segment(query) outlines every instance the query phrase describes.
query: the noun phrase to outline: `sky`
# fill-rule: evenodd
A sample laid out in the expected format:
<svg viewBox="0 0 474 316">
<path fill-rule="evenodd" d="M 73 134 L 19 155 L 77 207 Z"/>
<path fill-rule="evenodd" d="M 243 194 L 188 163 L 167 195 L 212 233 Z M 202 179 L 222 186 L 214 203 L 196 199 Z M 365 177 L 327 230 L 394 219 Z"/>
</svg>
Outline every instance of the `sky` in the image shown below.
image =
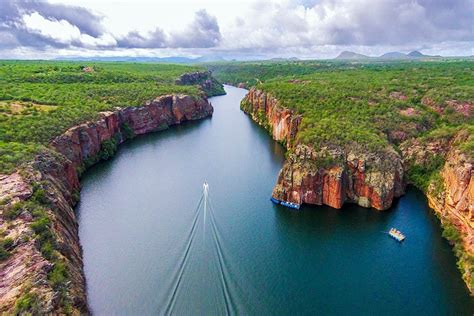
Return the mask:
<svg viewBox="0 0 474 316">
<path fill-rule="evenodd" d="M 190 0 L 62 0 L 0 0 L 0 58 L 27 58 L 43 59 L 78 56 L 152 56 L 156 57 L 179 56 L 195 57 L 202 56 L 220 56 L 227 59 L 282 58 L 295 57 L 307 59 L 332 58 L 345 50 L 375 56 L 391 51 L 409 52 L 416 49 L 426 54 L 449 56 L 474 55 L 474 0 L 241 0 L 237 1 L 213 0 L 194 1 Z"/>
</svg>

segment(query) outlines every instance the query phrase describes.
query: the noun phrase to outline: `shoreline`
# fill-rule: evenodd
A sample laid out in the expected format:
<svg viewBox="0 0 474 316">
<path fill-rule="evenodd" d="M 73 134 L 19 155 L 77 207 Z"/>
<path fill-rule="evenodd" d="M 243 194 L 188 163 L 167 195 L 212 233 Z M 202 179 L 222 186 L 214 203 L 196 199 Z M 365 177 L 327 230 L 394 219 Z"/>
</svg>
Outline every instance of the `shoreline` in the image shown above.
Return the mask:
<svg viewBox="0 0 474 316">
<path fill-rule="evenodd" d="M 3 277 L 0 285 L 4 290 L 0 292 L 1 312 L 15 312 L 19 306 L 27 305 L 27 309 L 40 313 L 60 312 L 67 313 L 88 313 L 86 287 L 82 258 L 82 251 L 78 234 L 78 225 L 74 207 L 79 199 L 80 185 L 80 174 L 86 169 L 101 160 L 106 160 L 113 156 L 118 146 L 126 140 L 139 135 L 160 131 L 183 122 L 201 119 L 212 115 L 213 109 L 206 97 L 196 99 L 186 95 L 164 95 L 140 107 L 131 107 L 100 113 L 100 119 L 74 126 L 52 141 L 48 150 L 36 156 L 35 160 L 25 164 L 9 175 L 0 175 L 0 189 L 3 196 L 8 196 L 8 200 L 3 202 L 1 224 L 5 231 L 5 237 L 13 241 L 10 256 L 0 264 Z M 27 262 L 23 261 L 25 257 L 33 258 Z"/>
</svg>

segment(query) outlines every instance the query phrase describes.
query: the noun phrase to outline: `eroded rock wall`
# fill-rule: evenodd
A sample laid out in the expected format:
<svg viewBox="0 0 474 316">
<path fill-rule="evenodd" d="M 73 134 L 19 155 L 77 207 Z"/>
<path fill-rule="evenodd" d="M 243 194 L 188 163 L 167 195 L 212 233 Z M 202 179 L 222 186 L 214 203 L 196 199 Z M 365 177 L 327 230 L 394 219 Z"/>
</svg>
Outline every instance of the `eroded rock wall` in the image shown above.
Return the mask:
<svg viewBox="0 0 474 316">
<path fill-rule="evenodd" d="M 272 195 L 278 199 L 303 204 L 326 205 L 336 208 L 341 208 L 345 202 L 354 203 L 364 207 L 370 207 L 380 210 L 384 210 L 390 207 L 394 198 L 400 196 L 404 193 L 403 170 L 400 156 L 393 150 L 388 150 L 384 154 L 368 153 L 355 149 L 336 148 L 332 149 L 324 148 L 316 150 L 306 145 L 297 145 L 288 156 L 280 173 Z"/>
<path fill-rule="evenodd" d="M 400 196 L 404 193 L 404 185 L 403 181 L 404 173 L 400 155 L 391 148 L 387 148 L 382 152 L 372 153 L 355 146 L 349 147 L 316 148 L 296 143 L 298 130 L 302 117 L 293 111 L 281 106 L 278 100 L 267 93 L 253 88 L 249 92 L 242 103 L 241 108 L 256 121 L 267 129 L 274 139 L 284 144 L 290 152 L 280 173 L 272 195 L 277 199 L 293 202 L 320 205 L 324 204 L 336 208 L 341 208 L 345 202 L 356 203 L 364 207 L 371 207 L 381 210 L 389 208 L 394 198 Z"/>
<path fill-rule="evenodd" d="M 430 207 L 435 211 L 446 231 L 445 235 L 453 245 L 455 253 L 458 258 L 458 263 L 464 279 L 472 295 L 474 295 L 474 172 L 474 163 L 472 156 L 460 150 L 459 145 L 463 144 L 469 136 L 467 131 L 460 130 L 453 138 L 421 142 L 417 140 L 408 141 L 400 146 L 408 168 L 410 164 L 423 165 L 430 162 L 429 158 L 437 155 L 443 157 L 445 162 L 441 170 L 440 177 L 431 182 L 427 191 L 427 196 Z"/>
<path fill-rule="evenodd" d="M 100 114 L 100 118 L 93 122 L 87 122 L 71 128 L 51 142 L 50 148 L 14 173 L 9 175 L 0 175 L 0 195 L 5 202 L 0 209 L 0 226 L 4 237 L 13 240 L 10 257 L 0 263 L 0 312 L 13 313 L 19 307 L 19 301 L 28 299 L 30 304 L 34 304 L 34 313 L 88 313 L 83 269 L 82 254 L 78 233 L 78 225 L 73 207 L 77 199 L 80 186 L 79 179 L 79 172 L 88 161 L 96 161 L 104 142 L 113 140 L 117 145 L 124 141 L 128 132 L 138 135 L 161 130 L 188 120 L 195 120 L 212 115 L 213 109 L 205 98 L 196 98 L 184 95 L 169 95 L 157 98 L 141 107 L 130 107 Z M 51 222 L 50 226 L 61 261 L 65 263 L 67 270 L 67 283 L 60 289 L 52 287 L 49 275 L 55 263 L 45 258 L 38 239 L 31 226 L 34 217 L 25 206 L 14 219 L 7 218 L 7 214 L 17 203 L 30 201 L 39 182 L 46 193 L 42 199 L 49 218 Z M 70 305 L 65 307 L 59 298 L 59 290 L 64 294 Z"/>
<path fill-rule="evenodd" d="M 259 90 L 252 88 L 246 96 L 241 105 L 242 110 L 249 114 L 258 123 L 266 128 L 270 133 L 274 139 L 284 144 L 288 148 L 290 148 L 296 138 L 297 131 L 302 119 L 300 115 L 295 114 L 294 111 L 288 109 L 280 105 L 278 100 L 272 96 Z"/>
</svg>

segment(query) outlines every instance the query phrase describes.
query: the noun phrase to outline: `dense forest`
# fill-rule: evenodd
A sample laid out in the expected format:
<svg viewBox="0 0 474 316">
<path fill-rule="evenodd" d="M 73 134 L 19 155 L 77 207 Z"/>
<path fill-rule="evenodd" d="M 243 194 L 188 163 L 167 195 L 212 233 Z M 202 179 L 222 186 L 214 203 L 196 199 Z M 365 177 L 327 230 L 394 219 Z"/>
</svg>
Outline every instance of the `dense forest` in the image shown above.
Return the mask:
<svg viewBox="0 0 474 316">
<path fill-rule="evenodd" d="M 140 106 L 145 102 L 163 94 L 180 93 L 195 95 L 202 93 L 198 87 L 190 85 L 177 85 L 175 81 L 183 74 L 206 70 L 202 67 L 163 64 L 67 62 L 51 61 L 0 61 L 0 174 L 10 172 L 21 163 L 30 159 L 47 145 L 50 140 L 72 126 L 97 117 L 99 112 L 117 107 Z"/>
</svg>

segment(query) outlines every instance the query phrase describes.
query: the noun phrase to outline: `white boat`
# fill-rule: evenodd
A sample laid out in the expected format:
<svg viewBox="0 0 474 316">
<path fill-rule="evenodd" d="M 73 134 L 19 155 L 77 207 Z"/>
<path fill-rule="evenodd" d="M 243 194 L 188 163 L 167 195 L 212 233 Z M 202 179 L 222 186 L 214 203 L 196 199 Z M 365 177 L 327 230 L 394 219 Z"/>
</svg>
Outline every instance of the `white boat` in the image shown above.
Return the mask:
<svg viewBox="0 0 474 316">
<path fill-rule="evenodd" d="M 393 238 L 400 242 L 401 242 L 405 239 L 405 235 L 403 234 L 398 230 L 394 228 L 391 228 L 388 234 Z"/>
</svg>

